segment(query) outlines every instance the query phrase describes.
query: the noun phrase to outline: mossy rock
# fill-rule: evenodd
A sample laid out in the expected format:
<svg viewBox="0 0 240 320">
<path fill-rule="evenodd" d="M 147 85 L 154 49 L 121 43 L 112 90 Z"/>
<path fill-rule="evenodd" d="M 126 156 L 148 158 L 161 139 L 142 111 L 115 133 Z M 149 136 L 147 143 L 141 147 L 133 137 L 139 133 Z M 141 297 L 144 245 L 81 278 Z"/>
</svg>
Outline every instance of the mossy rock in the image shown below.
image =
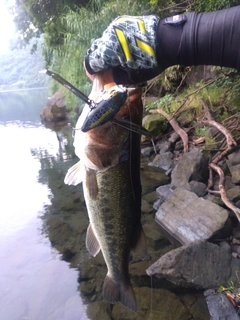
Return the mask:
<svg viewBox="0 0 240 320">
<path fill-rule="evenodd" d="M 180 113 L 180 115 L 176 118 L 178 119 L 176 119 L 180 126 L 185 126 L 190 124 L 194 121 L 196 120 L 196 114 L 195 109 L 191 108 L 189 109 L 184 111 Z"/>
<path fill-rule="evenodd" d="M 143 119 L 143 123 L 142 123 L 144 128 L 151 132 L 153 136 L 156 136 L 161 135 L 166 131 L 167 127 L 167 121 L 162 115 L 158 114 L 149 114 L 151 115 L 146 115 Z"/>
</svg>

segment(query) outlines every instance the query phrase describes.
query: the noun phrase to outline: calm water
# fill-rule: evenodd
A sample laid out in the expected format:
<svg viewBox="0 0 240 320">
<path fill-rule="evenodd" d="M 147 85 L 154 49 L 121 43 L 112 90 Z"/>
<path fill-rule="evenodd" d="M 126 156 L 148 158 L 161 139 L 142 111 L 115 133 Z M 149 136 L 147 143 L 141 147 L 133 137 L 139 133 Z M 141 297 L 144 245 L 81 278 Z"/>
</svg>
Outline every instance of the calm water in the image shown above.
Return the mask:
<svg viewBox="0 0 240 320">
<path fill-rule="evenodd" d="M 0 175 L 1 179 L 0 192 L 0 259 L 1 263 L 0 272 L 0 320 L 15 320 L 28 319 L 41 320 L 45 319 L 62 320 L 87 320 L 86 309 L 81 299 L 78 289 L 78 271 L 74 268 L 70 268 L 68 263 L 62 260 L 57 250 L 53 248 L 45 231 L 43 219 L 52 203 L 53 194 L 49 182 L 52 171 L 60 172 L 62 178 L 69 166 L 66 162 L 71 161 L 73 153 L 71 146 L 71 132 L 66 128 L 66 137 L 62 133 L 45 128 L 40 122 L 39 114 L 42 108 L 46 103 L 48 93 L 44 90 L 0 93 L 0 134 L 1 140 Z"/>
</svg>

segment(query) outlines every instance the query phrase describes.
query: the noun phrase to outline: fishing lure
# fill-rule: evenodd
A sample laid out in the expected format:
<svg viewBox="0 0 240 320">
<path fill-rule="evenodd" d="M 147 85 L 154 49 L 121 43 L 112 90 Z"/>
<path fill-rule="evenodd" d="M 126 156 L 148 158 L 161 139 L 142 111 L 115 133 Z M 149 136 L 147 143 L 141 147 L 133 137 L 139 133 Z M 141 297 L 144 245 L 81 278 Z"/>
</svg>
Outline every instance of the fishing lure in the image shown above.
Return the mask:
<svg viewBox="0 0 240 320">
<path fill-rule="evenodd" d="M 57 81 L 74 94 L 87 104 L 89 105 L 90 111 L 85 120 L 81 128 L 82 131 L 85 132 L 102 125 L 108 121 L 114 118 L 114 117 L 126 101 L 128 94 L 127 89 L 121 86 L 115 86 L 104 92 L 101 101 L 96 103 L 67 81 L 56 73 L 49 70 L 44 70 L 39 73 L 44 73 L 50 76 Z"/>
</svg>

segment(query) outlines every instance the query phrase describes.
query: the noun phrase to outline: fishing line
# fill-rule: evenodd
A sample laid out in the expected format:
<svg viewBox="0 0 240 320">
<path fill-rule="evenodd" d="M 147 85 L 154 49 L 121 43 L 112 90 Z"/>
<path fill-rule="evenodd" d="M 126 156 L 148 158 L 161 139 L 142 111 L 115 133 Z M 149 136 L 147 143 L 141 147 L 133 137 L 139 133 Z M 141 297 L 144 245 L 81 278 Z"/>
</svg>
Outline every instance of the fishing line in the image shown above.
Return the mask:
<svg viewBox="0 0 240 320">
<path fill-rule="evenodd" d="M 153 314 L 153 277 L 151 274 L 150 279 L 150 291 L 151 289 L 150 293 L 151 291 L 150 298 L 150 313 L 149 320 L 150 320 Z M 150 260 L 148 262 L 149 264 L 149 268 L 150 266 Z"/>
</svg>

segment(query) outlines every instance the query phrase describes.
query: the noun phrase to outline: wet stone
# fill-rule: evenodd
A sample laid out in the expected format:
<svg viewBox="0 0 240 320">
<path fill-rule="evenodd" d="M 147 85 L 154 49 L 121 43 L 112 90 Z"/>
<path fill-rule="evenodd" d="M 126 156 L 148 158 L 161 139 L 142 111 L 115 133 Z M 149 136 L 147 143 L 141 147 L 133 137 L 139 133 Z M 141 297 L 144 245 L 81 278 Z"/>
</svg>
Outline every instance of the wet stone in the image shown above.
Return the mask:
<svg viewBox="0 0 240 320">
<path fill-rule="evenodd" d="M 149 166 L 162 168 L 165 171 L 170 171 L 168 170 L 173 169 L 175 162 L 173 160 L 173 153 L 171 152 L 167 152 L 163 154 L 160 154 L 156 155 L 152 162 L 149 163 Z"/>
<path fill-rule="evenodd" d="M 181 244 L 188 244 L 197 240 L 205 240 L 210 238 L 223 228 L 228 218 L 228 211 L 213 203 L 202 198 L 197 197 L 195 193 L 180 188 L 176 188 L 170 195 L 166 201 L 161 205 L 156 214 L 156 222 L 171 235 Z"/>
<path fill-rule="evenodd" d="M 86 265 L 81 268 L 80 275 L 78 280 L 79 282 L 84 281 L 91 279 L 95 277 L 97 272 L 98 272 L 98 268 L 99 267 Z"/>
<path fill-rule="evenodd" d="M 153 192 L 149 192 L 151 193 L 146 194 L 141 198 L 145 200 L 150 204 L 153 205 L 153 204 L 156 200 L 157 196 L 156 198 L 156 193 L 154 190 Z"/>
<path fill-rule="evenodd" d="M 237 314 L 237 313 L 233 305 L 229 300 L 224 293 L 218 293 L 220 294 L 216 294 L 207 296 L 206 300 L 211 318 L 212 319 L 224 319 L 235 320 L 239 320 L 240 318 Z"/>
<path fill-rule="evenodd" d="M 160 249 L 160 248 L 164 246 L 164 243 L 168 242 L 164 236 L 161 233 L 158 226 L 155 224 L 145 224 L 144 223 L 143 228 L 146 238 L 148 246 L 149 246 L 156 251 Z"/>
<path fill-rule="evenodd" d="M 87 305 L 87 314 L 90 320 L 111 320 L 111 305 L 105 301 L 96 301 Z"/>
<path fill-rule="evenodd" d="M 147 200 L 142 199 L 141 208 L 141 210 L 143 214 L 150 213 L 153 211 L 153 206 L 148 203 L 150 202 L 145 201 Z"/>
<path fill-rule="evenodd" d="M 113 308 L 112 315 L 113 320 L 144 320 L 149 319 L 154 320 L 158 320 L 162 319 L 167 320 L 188 320 L 192 319 L 190 314 L 187 309 L 180 300 L 175 294 L 169 291 L 162 289 L 153 289 L 146 287 L 136 288 L 134 290 L 136 296 L 137 304 L 137 312 L 133 312 L 125 308 L 119 303 L 115 304 Z"/>
<path fill-rule="evenodd" d="M 87 281 L 83 281 L 81 282 L 79 287 L 82 294 L 88 296 L 92 295 L 95 290 L 95 288 L 96 284 L 93 282 Z"/>
<path fill-rule="evenodd" d="M 230 201 L 234 202 L 234 203 L 239 201 L 240 199 L 240 186 L 235 186 L 231 188 L 226 191 L 227 197 L 228 197 Z"/>
<path fill-rule="evenodd" d="M 150 167 L 151 166 L 146 166 L 141 170 L 142 190 L 142 195 L 144 195 L 154 191 L 158 186 L 163 185 L 169 182 L 169 178 L 167 177 L 162 169 L 158 168 Z"/>
<path fill-rule="evenodd" d="M 217 288 L 221 285 L 225 284 L 230 278 L 233 269 L 232 264 L 232 259 L 231 254 L 227 253 L 225 250 L 214 244 L 203 241 L 197 241 L 189 245 L 186 245 L 171 251 L 162 256 L 159 260 L 149 267 L 146 271 L 148 275 L 166 279 L 183 287 L 190 288 L 204 289 L 211 288 Z"/>
<path fill-rule="evenodd" d="M 207 185 L 205 183 L 197 181 L 192 180 L 191 182 L 186 185 L 186 190 L 188 190 L 195 193 L 198 197 L 202 197 L 206 195 L 207 191 L 206 192 L 207 188 Z"/>
<path fill-rule="evenodd" d="M 152 147 L 146 147 L 141 149 L 141 154 L 144 156 L 152 156 L 150 155 L 154 154 L 154 148 Z"/>
<path fill-rule="evenodd" d="M 193 150 L 187 153 L 183 154 L 182 158 L 178 161 L 175 167 L 172 172 L 171 179 L 172 179 L 171 183 L 173 187 L 183 187 L 189 183 L 192 180 L 203 182 L 207 181 L 208 177 L 208 158 L 202 153 L 197 149 L 193 149 Z"/>
</svg>

